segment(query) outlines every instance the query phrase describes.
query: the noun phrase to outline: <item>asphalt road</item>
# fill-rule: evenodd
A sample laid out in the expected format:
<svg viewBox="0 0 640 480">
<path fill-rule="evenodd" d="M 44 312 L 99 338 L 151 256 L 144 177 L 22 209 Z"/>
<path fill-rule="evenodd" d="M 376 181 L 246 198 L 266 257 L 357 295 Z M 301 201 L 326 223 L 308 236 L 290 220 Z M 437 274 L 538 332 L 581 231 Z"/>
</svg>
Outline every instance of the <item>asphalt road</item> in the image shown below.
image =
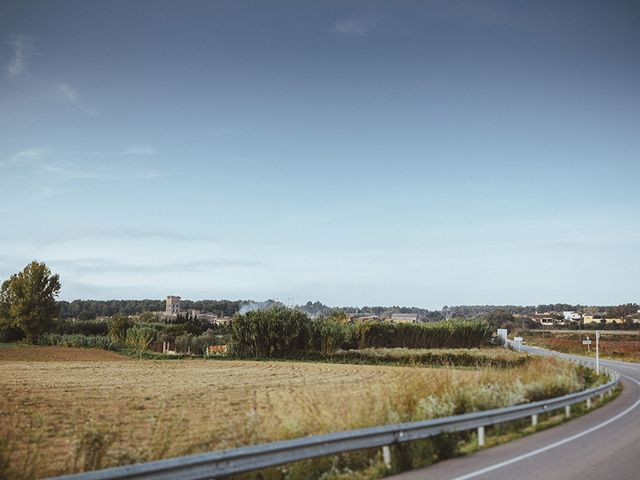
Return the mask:
<svg viewBox="0 0 640 480">
<path fill-rule="evenodd" d="M 619 372 L 624 388 L 620 396 L 608 404 L 572 421 L 502 445 L 482 450 L 472 455 L 443 461 L 426 468 L 415 470 L 391 477 L 397 480 L 448 479 L 456 480 L 471 479 L 534 479 L 538 480 L 571 479 L 589 480 L 640 479 L 640 364 L 602 360 L 601 364 Z M 532 353 L 547 354 L 552 352 L 532 347 L 522 347 Z M 587 358 L 556 354 L 563 357 Z"/>
</svg>

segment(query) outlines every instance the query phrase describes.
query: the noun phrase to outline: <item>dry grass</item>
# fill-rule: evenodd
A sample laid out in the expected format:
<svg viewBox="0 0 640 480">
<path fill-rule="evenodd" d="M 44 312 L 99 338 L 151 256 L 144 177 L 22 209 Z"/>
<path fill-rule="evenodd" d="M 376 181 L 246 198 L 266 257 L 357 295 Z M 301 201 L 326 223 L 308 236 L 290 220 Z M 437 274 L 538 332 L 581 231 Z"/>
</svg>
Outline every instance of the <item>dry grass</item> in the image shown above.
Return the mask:
<svg viewBox="0 0 640 480">
<path fill-rule="evenodd" d="M 555 333 L 545 332 L 538 332 L 534 333 L 526 332 L 524 335 L 527 342 L 534 345 L 567 353 L 591 356 L 595 356 L 595 332 L 586 332 L 581 334 L 559 332 Z M 611 334 L 607 332 L 601 335 L 600 344 L 600 353 L 601 357 L 634 362 L 640 362 L 640 338 L 636 335 L 622 335 L 618 332 Z M 581 341 L 588 336 L 592 341 L 590 351 Z"/>
<path fill-rule="evenodd" d="M 51 475 L 285 438 L 399 421 L 413 420 L 500 406 L 576 390 L 583 386 L 574 369 L 555 360 L 535 359 L 520 367 L 496 370 L 489 369 L 467 370 L 314 363 L 186 360 L 170 362 L 144 360 L 134 361 L 104 351 L 64 349 L 62 360 L 36 361 L 34 355 L 49 359 L 53 350 L 41 347 L 6 349 L 0 362 L 0 382 L 3 386 L 0 402 L 0 435 L 9 445 L 13 478 Z M 34 471 L 27 471 L 24 465 L 34 465 Z M 97 363 L 96 356 L 109 355 Z"/>
</svg>

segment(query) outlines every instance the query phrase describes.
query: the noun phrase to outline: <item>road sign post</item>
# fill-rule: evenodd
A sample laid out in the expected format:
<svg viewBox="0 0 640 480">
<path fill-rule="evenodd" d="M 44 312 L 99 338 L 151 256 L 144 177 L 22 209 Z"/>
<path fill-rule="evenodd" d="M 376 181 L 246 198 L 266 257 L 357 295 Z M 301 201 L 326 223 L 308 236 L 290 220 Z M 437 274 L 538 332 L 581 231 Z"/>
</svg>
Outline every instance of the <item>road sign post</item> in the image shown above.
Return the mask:
<svg viewBox="0 0 640 480">
<path fill-rule="evenodd" d="M 514 337 L 514 342 L 516 343 L 518 351 L 521 351 L 521 347 L 523 340 L 523 338 L 518 336 L 519 337 Z"/>
<path fill-rule="evenodd" d="M 497 335 L 504 340 L 505 346 L 507 342 L 508 329 L 497 329 Z"/>
<path fill-rule="evenodd" d="M 598 376 L 600 374 L 599 359 L 599 345 L 600 333 L 597 329 L 596 334 L 596 372 Z"/>
</svg>

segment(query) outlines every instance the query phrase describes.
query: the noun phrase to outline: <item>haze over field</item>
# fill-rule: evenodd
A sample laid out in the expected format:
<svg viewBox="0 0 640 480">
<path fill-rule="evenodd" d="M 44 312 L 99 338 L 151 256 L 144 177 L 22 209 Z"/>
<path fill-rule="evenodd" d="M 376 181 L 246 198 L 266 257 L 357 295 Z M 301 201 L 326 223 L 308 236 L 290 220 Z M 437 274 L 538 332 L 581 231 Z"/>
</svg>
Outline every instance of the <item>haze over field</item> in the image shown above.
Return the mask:
<svg viewBox="0 0 640 480">
<path fill-rule="evenodd" d="M 37 258 L 62 276 L 61 299 L 160 298 L 173 293 L 188 298 L 272 298 L 299 303 L 318 299 L 329 305 L 414 305 L 437 309 L 443 305 L 571 303 L 616 304 L 637 301 L 640 266 L 640 133 L 640 8 L 637 2 L 343 2 L 215 2 L 96 2 L 30 2 L 6 0 L 0 4 L 0 146 L 0 280 Z"/>
</svg>

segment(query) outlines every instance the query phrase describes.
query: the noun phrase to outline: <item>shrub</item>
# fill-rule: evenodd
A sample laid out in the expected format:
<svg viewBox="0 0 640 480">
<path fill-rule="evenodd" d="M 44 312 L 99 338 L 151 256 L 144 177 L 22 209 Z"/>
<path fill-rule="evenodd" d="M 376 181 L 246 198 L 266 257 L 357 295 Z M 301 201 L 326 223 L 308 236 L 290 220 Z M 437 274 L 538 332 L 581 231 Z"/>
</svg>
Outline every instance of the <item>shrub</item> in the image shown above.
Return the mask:
<svg viewBox="0 0 640 480">
<path fill-rule="evenodd" d="M 491 345 L 492 331 L 487 323 L 483 321 L 458 319 L 430 324 L 402 324 L 371 322 L 363 322 L 355 325 L 355 337 L 358 348 L 394 348 L 398 347 L 411 348 L 470 348 Z"/>
<path fill-rule="evenodd" d="M 48 333 L 39 336 L 36 343 L 40 345 L 63 346 L 85 348 L 98 348 L 108 350 L 117 350 L 118 346 L 109 336 L 89 336 L 81 334 L 74 334 L 70 335 L 64 334 Z"/>
<path fill-rule="evenodd" d="M 481 367 L 506 368 L 524 365 L 532 358 L 523 354 L 518 354 L 508 349 L 415 349 L 395 348 L 393 349 L 371 349 L 340 351 L 333 354 L 332 361 L 361 364 L 400 365 L 416 366 L 421 365 Z"/>
<path fill-rule="evenodd" d="M 71 334 L 96 335 L 109 335 L 109 323 L 105 321 L 93 320 L 55 320 L 53 331 L 56 333 L 73 335 Z"/>
<path fill-rule="evenodd" d="M 108 326 L 109 334 L 112 340 L 117 343 L 124 344 L 127 338 L 127 331 L 133 326 L 133 322 L 128 318 L 122 315 L 115 315 L 109 322 Z"/>
<path fill-rule="evenodd" d="M 319 352 L 325 355 L 331 355 L 340 348 L 344 349 L 353 346 L 353 328 L 349 325 L 343 322 L 329 318 L 322 318 L 309 321 L 308 326 L 309 330 L 308 349 L 314 351 Z"/>
<path fill-rule="evenodd" d="M 235 317 L 232 323 L 230 343 L 230 351 L 235 355 L 241 357 L 272 357 L 306 349 L 309 336 L 309 317 L 303 312 L 282 307 L 275 307 L 265 310 L 252 311 Z"/>
<path fill-rule="evenodd" d="M 135 326 L 130 328 L 126 332 L 125 346 L 134 350 L 140 353 L 147 349 L 156 336 L 156 330 L 150 327 L 140 326 Z"/>
<path fill-rule="evenodd" d="M 0 329 L 0 342 L 13 342 L 18 341 L 24 339 L 25 335 L 23 330 L 18 327 L 14 326 L 2 326 Z"/>
<path fill-rule="evenodd" d="M 429 324 L 401 324 L 374 322 L 366 322 L 351 324 L 335 318 L 311 319 L 303 312 L 282 307 L 276 307 L 266 310 L 255 311 L 234 317 L 232 324 L 230 352 L 239 357 L 272 357 L 292 354 L 297 351 L 312 351 L 330 355 L 339 349 L 394 348 L 471 348 L 491 345 L 492 331 L 486 322 L 474 320 L 452 320 Z"/>
</svg>

